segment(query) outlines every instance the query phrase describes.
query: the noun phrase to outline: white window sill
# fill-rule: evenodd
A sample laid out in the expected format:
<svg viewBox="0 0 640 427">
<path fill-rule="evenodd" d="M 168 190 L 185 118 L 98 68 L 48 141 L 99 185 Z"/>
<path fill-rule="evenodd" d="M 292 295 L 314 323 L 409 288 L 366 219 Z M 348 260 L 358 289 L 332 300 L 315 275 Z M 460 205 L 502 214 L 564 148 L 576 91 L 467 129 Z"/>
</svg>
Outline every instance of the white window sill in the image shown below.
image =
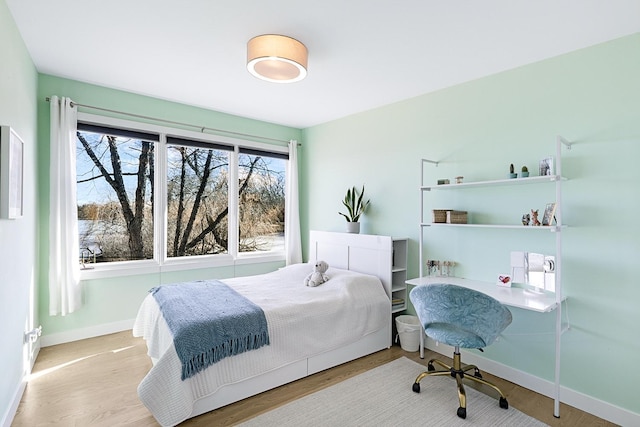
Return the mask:
<svg viewBox="0 0 640 427">
<path fill-rule="evenodd" d="M 232 266 L 237 265 L 246 265 L 273 262 L 280 262 L 286 260 L 284 252 L 268 252 L 264 253 L 243 253 L 234 259 L 231 255 L 199 256 L 190 257 L 177 260 L 166 260 L 162 265 L 152 260 L 132 262 L 117 262 L 106 264 L 97 264 L 88 268 L 80 270 L 80 280 L 87 280 L 159 273 Z"/>
</svg>

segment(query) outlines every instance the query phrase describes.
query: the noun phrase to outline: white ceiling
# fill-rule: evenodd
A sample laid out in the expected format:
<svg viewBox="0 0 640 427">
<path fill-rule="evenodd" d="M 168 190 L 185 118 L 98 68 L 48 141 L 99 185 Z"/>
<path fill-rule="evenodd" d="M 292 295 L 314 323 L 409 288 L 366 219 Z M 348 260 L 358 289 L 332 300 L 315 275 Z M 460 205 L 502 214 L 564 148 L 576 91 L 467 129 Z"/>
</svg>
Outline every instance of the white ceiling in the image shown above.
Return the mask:
<svg viewBox="0 0 640 427">
<path fill-rule="evenodd" d="M 298 128 L 304 128 L 603 42 L 640 31 L 640 0 L 368 0 L 174 0 L 5 0 L 39 72 Z M 246 42 L 252 37 L 266 33 L 284 34 L 302 41 L 309 49 L 309 72 L 306 80 L 291 84 L 266 83 L 251 76 L 245 68 Z"/>
</svg>

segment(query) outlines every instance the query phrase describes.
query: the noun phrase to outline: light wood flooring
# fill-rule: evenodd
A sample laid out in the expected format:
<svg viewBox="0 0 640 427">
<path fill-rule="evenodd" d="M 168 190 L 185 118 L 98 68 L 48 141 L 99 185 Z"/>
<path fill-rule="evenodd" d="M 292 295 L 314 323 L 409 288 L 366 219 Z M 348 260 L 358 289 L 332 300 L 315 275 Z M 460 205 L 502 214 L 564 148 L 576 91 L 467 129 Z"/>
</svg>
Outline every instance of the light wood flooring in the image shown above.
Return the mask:
<svg viewBox="0 0 640 427">
<path fill-rule="evenodd" d="M 16 427 L 48 425 L 75 426 L 157 426 L 156 421 L 138 399 L 136 389 L 138 384 L 152 365 L 146 354 L 146 345 L 142 339 L 132 337 L 131 330 L 105 336 L 45 348 L 41 350 L 12 426 Z M 393 347 L 247 399 L 187 421 L 182 426 L 226 426 L 236 424 L 301 397 L 398 358 L 404 356 L 423 364 L 435 354 L 425 350 L 425 360 L 420 360 L 418 352 L 406 353 L 398 345 Z M 611 426 L 615 425 L 564 404 L 560 408 L 561 419 L 553 418 L 553 400 L 504 380 L 483 373 L 485 378 L 499 386 L 506 395 L 511 406 L 552 426 Z M 452 380 L 451 399 L 458 399 Z"/>
</svg>

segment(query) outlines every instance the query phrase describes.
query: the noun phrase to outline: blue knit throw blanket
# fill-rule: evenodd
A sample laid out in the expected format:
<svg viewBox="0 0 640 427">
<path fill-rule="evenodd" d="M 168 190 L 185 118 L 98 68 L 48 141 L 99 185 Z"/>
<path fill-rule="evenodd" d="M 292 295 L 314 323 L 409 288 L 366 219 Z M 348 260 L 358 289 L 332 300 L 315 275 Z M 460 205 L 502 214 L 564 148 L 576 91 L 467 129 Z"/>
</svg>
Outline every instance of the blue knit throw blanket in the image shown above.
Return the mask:
<svg viewBox="0 0 640 427">
<path fill-rule="evenodd" d="M 238 354 L 270 344 L 266 319 L 262 309 L 220 281 L 196 281 L 154 287 L 150 291 L 156 300 L 174 338 L 174 345 L 182 365 L 181 379 L 185 380 L 226 357 Z"/>
</svg>

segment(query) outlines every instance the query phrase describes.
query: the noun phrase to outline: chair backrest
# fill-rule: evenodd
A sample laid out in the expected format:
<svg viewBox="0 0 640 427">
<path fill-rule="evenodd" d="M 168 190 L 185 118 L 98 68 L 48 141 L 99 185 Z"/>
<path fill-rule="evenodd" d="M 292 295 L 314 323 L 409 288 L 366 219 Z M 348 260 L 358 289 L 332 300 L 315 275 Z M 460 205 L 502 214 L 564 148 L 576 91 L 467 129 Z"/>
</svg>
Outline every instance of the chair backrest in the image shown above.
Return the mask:
<svg viewBox="0 0 640 427">
<path fill-rule="evenodd" d="M 430 325 L 448 325 L 447 333 L 453 333 L 457 330 L 466 333 L 472 333 L 481 339 L 484 343 L 482 347 L 490 345 L 511 322 L 512 318 L 511 312 L 497 300 L 483 293 L 463 287 L 450 284 L 433 284 L 417 286 L 410 292 L 410 299 L 428 336 Z"/>
</svg>

